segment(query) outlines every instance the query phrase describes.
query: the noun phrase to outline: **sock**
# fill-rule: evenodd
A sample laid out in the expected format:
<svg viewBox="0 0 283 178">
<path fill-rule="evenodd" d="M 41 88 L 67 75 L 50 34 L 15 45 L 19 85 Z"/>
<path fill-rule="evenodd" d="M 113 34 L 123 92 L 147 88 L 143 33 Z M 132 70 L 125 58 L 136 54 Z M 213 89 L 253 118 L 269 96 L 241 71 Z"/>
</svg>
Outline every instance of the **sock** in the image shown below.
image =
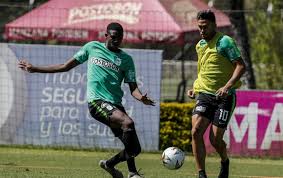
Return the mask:
<svg viewBox="0 0 283 178">
<path fill-rule="evenodd" d="M 135 163 L 135 158 L 134 157 L 129 159 L 128 158 L 127 163 L 129 172 L 133 172 L 133 173 L 137 172 L 136 166 Z"/>
<path fill-rule="evenodd" d="M 116 166 L 114 165 L 116 165 L 121 162 L 126 161 L 125 150 L 123 150 L 108 160 L 107 161 L 106 163 L 108 167 L 112 168 Z"/>
<path fill-rule="evenodd" d="M 127 161 L 129 158 L 136 157 L 141 151 L 141 147 L 135 130 L 133 129 L 129 129 L 125 131 L 123 131 L 123 136 L 122 134 L 121 140 L 123 143 L 125 147 L 125 155 Z"/>
<path fill-rule="evenodd" d="M 106 165 L 107 163 L 107 166 L 111 168 L 116 166 L 117 164 L 121 162 L 126 161 L 125 150 L 122 151 L 108 160 L 107 159 Z M 127 163 L 129 172 L 137 172 L 136 165 L 135 166 L 135 161 L 134 157 L 132 157 L 127 159 Z"/>
<path fill-rule="evenodd" d="M 199 175 L 205 176 L 206 178 L 206 174 L 205 170 L 200 170 L 199 173 Z"/>
<path fill-rule="evenodd" d="M 128 167 L 130 172 L 134 172 L 138 171 L 136 169 L 134 158 L 136 156 L 140 153 L 141 149 L 139 141 L 135 130 L 133 129 L 129 129 L 125 131 L 124 130 L 123 135 L 122 135 L 118 138 L 121 140 L 125 147 L 126 148 L 113 157 L 108 160 L 107 161 L 107 166 L 109 167 L 113 167 L 119 163 L 127 160 Z"/>
<path fill-rule="evenodd" d="M 224 165 L 229 165 L 229 160 L 228 157 L 225 161 L 221 161 L 221 164 Z"/>
</svg>

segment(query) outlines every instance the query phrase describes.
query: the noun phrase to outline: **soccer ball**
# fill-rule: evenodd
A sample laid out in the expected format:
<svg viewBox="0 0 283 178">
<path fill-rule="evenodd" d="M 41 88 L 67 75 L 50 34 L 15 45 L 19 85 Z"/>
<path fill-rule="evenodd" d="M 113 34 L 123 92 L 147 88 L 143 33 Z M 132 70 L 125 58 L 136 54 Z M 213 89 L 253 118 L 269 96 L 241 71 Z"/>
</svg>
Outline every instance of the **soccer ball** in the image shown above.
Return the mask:
<svg viewBox="0 0 283 178">
<path fill-rule="evenodd" d="M 169 147 L 163 151 L 162 156 L 162 162 L 165 167 L 171 170 L 178 169 L 183 165 L 185 158 L 185 153 L 180 149 L 176 147 Z"/>
</svg>

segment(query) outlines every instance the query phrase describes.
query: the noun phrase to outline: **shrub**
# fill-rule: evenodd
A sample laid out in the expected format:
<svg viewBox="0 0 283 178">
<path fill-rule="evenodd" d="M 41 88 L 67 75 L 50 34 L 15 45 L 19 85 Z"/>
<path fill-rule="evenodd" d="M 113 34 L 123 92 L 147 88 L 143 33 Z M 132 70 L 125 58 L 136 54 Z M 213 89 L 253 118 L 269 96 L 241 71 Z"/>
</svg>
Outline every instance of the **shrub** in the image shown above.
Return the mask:
<svg viewBox="0 0 283 178">
<path fill-rule="evenodd" d="M 194 103 L 161 103 L 160 108 L 160 149 L 163 150 L 167 148 L 167 147 L 174 146 L 178 147 L 185 151 L 191 151 L 191 116 L 192 110 L 194 106 Z"/>
</svg>

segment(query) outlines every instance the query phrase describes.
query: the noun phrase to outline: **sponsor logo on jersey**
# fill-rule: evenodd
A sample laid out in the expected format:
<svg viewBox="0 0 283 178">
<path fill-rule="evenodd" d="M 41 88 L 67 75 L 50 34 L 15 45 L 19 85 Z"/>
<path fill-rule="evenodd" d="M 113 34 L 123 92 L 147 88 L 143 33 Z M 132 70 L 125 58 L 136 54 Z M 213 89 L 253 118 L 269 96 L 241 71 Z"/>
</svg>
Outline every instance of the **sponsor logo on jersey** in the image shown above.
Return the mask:
<svg viewBox="0 0 283 178">
<path fill-rule="evenodd" d="M 111 69 L 117 72 L 119 72 L 119 67 L 115 64 L 109 61 L 104 60 L 100 58 L 98 58 L 94 57 L 90 59 L 93 64 L 103 67 Z"/>
<path fill-rule="evenodd" d="M 117 57 L 115 57 L 114 62 L 116 65 L 120 66 L 121 64 L 122 59 L 121 59 Z"/>
</svg>

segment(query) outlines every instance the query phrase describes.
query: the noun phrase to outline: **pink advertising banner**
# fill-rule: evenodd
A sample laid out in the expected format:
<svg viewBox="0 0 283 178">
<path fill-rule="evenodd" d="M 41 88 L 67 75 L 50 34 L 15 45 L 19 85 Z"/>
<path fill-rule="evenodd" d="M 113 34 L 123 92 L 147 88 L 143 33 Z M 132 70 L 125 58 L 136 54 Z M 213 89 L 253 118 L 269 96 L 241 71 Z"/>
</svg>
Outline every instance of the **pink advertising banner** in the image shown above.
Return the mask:
<svg viewBox="0 0 283 178">
<path fill-rule="evenodd" d="M 224 138 L 227 144 L 227 147 L 231 155 L 250 156 L 283 156 L 283 91 L 255 91 L 241 90 L 237 92 L 237 104 L 233 116 L 232 116 Z M 208 133 L 208 129 L 205 136 L 205 140 L 207 147 L 208 154 L 215 151 L 209 142 Z"/>
</svg>

